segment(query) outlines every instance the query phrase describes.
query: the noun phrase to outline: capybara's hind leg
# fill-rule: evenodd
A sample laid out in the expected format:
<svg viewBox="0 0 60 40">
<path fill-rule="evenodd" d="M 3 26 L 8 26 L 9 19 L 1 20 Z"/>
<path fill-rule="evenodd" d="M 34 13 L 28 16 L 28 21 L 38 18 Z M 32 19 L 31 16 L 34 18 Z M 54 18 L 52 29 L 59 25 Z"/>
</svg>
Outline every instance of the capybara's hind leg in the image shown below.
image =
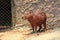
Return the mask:
<svg viewBox="0 0 60 40">
<path fill-rule="evenodd" d="M 46 31 L 46 21 L 43 25 L 44 27 L 43 31 Z"/>
<path fill-rule="evenodd" d="M 35 31 L 34 29 L 35 33 L 37 33 L 37 26 L 34 26 Z"/>
<path fill-rule="evenodd" d="M 38 31 L 36 32 L 40 32 L 42 27 L 40 24 Z"/>
</svg>

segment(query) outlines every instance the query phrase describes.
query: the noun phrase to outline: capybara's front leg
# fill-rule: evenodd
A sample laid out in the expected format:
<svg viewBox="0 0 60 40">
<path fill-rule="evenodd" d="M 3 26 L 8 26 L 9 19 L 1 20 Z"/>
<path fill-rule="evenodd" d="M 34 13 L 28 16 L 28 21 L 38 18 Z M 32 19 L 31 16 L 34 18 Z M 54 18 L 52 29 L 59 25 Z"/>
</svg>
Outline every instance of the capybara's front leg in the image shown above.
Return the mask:
<svg viewBox="0 0 60 40">
<path fill-rule="evenodd" d="M 31 33 L 34 33 L 34 26 L 32 25 L 31 24 L 33 32 Z"/>
</svg>

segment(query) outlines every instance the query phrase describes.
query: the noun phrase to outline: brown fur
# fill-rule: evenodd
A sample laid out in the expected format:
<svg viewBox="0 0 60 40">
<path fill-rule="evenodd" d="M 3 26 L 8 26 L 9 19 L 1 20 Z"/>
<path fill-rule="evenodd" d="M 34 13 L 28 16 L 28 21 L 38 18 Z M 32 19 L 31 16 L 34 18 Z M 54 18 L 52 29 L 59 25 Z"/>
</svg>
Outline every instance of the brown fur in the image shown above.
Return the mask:
<svg viewBox="0 0 60 40">
<path fill-rule="evenodd" d="M 38 30 L 39 32 L 42 27 L 43 24 L 44 28 L 44 32 L 46 29 L 46 22 L 47 16 L 46 18 L 46 13 L 42 12 L 39 10 L 38 10 L 34 13 L 33 13 L 30 11 L 29 13 L 25 14 L 24 18 L 28 20 L 31 25 L 31 26 L 33 30 L 33 32 L 37 32 L 37 26 L 39 26 L 39 30 Z"/>
</svg>

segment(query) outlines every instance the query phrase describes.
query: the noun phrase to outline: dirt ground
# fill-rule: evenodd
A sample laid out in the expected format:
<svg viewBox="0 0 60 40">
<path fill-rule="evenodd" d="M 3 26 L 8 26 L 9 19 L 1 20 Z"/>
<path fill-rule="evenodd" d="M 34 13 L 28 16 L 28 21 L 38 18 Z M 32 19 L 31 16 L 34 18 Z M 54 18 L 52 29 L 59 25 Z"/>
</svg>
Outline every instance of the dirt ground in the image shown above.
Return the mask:
<svg viewBox="0 0 60 40">
<path fill-rule="evenodd" d="M 46 32 L 42 32 L 31 34 L 30 34 L 32 30 L 29 30 L 23 31 L 19 29 L 12 29 L 14 30 L 10 30 L 5 32 L 0 32 L 0 40 L 60 40 L 60 29 L 58 30 L 47 30 Z"/>
</svg>

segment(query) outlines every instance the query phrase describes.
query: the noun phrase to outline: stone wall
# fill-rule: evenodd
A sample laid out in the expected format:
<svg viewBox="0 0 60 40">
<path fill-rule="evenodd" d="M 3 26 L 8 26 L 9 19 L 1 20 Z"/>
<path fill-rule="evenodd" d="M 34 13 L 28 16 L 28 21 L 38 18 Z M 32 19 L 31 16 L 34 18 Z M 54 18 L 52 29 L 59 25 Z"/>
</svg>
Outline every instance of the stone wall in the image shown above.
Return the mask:
<svg viewBox="0 0 60 40">
<path fill-rule="evenodd" d="M 39 9 L 45 12 L 48 18 L 47 21 L 47 26 L 52 27 L 56 27 L 54 28 L 59 27 L 60 27 L 60 0 L 14 0 L 15 5 L 15 9 L 16 19 L 15 23 L 18 24 L 27 23 L 22 19 L 21 18 L 24 13 L 25 12 L 31 10 L 34 12 L 38 9 Z"/>
</svg>

